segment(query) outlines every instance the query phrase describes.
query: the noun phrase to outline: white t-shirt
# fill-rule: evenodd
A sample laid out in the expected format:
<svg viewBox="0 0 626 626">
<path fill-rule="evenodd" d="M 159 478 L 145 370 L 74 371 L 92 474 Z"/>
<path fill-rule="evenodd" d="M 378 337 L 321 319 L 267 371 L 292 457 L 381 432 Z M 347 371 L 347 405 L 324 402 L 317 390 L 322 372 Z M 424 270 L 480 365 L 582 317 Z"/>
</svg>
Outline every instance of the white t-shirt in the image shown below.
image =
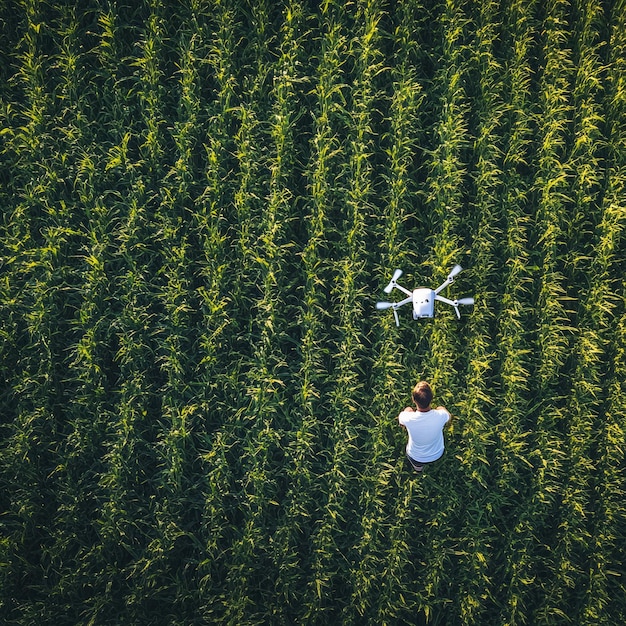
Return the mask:
<svg viewBox="0 0 626 626">
<path fill-rule="evenodd" d="M 450 415 L 446 409 L 432 409 L 426 412 L 414 411 L 402 411 L 399 416 L 399 423 L 406 427 L 408 434 L 408 441 L 405 452 L 414 460 L 423 463 L 435 461 L 441 457 L 444 451 L 443 427 L 450 420 Z"/>
</svg>

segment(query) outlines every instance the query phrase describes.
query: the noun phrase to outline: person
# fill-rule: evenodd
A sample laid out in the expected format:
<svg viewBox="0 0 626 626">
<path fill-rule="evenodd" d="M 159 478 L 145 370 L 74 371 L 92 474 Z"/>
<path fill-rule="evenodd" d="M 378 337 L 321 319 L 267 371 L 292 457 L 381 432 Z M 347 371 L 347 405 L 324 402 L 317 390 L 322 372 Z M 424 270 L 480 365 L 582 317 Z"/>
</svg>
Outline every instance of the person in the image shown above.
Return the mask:
<svg viewBox="0 0 626 626">
<path fill-rule="evenodd" d="M 406 456 L 415 471 L 421 472 L 426 465 L 440 459 L 444 452 L 444 439 L 443 428 L 451 422 L 451 415 L 444 406 L 438 406 L 435 410 L 431 406 L 433 392 L 428 382 L 420 381 L 415 386 L 412 392 L 412 397 L 416 408 L 406 407 L 398 416 L 398 422 L 407 430 L 408 438 L 406 449 Z"/>
</svg>

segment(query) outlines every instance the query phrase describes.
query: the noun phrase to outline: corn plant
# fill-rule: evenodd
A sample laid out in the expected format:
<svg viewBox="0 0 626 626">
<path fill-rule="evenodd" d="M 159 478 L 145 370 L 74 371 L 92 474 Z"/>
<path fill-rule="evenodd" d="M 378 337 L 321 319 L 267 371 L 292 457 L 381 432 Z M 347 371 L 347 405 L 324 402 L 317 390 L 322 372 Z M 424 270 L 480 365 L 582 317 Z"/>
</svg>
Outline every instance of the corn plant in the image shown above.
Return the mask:
<svg viewBox="0 0 626 626">
<path fill-rule="evenodd" d="M 607 393 L 603 381 L 604 363 L 611 359 L 605 350 L 609 340 L 607 332 L 615 333 L 620 337 L 620 325 L 613 326 L 615 301 L 611 295 L 614 284 L 610 278 L 615 244 L 611 239 L 618 231 L 614 228 L 605 229 L 615 215 L 611 209 L 614 199 L 612 182 L 619 169 L 610 168 L 608 175 L 609 183 L 603 203 L 597 200 L 601 183 L 587 164 L 599 163 L 595 153 L 595 146 L 599 140 L 599 122 L 602 118 L 597 106 L 602 87 L 601 77 L 604 69 L 600 64 L 597 49 L 597 29 L 602 9 L 593 3 L 584 3 L 579 8 L 581 21 L 579 51 L 581 57 L 580 70 L 577 82 L 579 136 L 572 153 L 572 158 L 580 159 L 585 164 L 578 167 L 576 184 L 577 196 L 576 209 L 581 214 L 594 215 L 596 205 L 603 209 L 597 230 L 596 247 L 592 254 L 590 288 L 579 309 L 580 322 L 576 348 L 580 351 L 576 360 L 571 398 L 572 422 L 569 435 L 569 447 L 572 467 L 576 468 L 570 475 L 564 499 L 567 506 L 562 519 L 568 526 L 568 534 L 562 538 L 559 554 L 563 570 L 579 568 L 589 576 L 590 583 L 585 590 L 579 590 L 575 605 L 580 607 L 580 620 L 604 620 L 602 608 L 607 606 L 606 586 L 608 579 L 598 562 L 586 550 L 596 542 L 593 523 L 588 513 L 593 492 L 591 473 L 595 468 L 596 448 L 598 444 L 597 432 L 603 430 Z M 586 255 L 577 265 L 588 264 Z M 600 440 L 599 444 L 602 449 L 606 442 Z M 619 125 L 613 129 L 619 132 Z"/>
<path fill-rule="evenodd" d="M 163 114 L 162 109 L 165 94 L 163 88 L 161 79 L 163 72 L 160 61 L 164 41 L 163 7 L 160 0 L 148 1 L 150 12 L 147 18 L 146 29 L 141 42 L 141 56 L 136 57 L 131 63 L 137 68 L 136 73 L 138 85 L 138 94 L 139 106 L 142 113 L 145 129 L 143 133 L 143 141 L 140 148 L 145 156 L 149 170 L 156 177 L 161 176 L 164 152 L 161 126 Z"/>
<path fill-rule="evenodd" d="M 428 222 L 432 240 L 432 251 L 428 263 L 437 267 L 430 279 L 436 281 L 457 261 L 460 248 L 458 228 L 463 202 L 463 179 L 466 171 L 465 156 L 468 128 L 465 82 L 469 68 L 466 59 L 469 18 L 462 3 L 447 2 L 438 17 L 437 34 L 442 63 L 435 76 L 437 99 L 436 105 L 437 119 L 433 135 L 434 148 L 429 156 L 425 203 L 431 216 Z M 456 367 L 454 354 L 458 351 L 458 341 L 449 324 L 443 322 L 447 313 L 443 311 L 435 320 L 429 331 L 428 344 L 430 353 L 419 377 L 429 379 L 440 402 L 454 412 L 449 402 L 458 390 L 454 374 Z M 445 610 L 447 574 L 444 570 L 446 562 L 440 555 L 446 551 L 446 540 L 432 535 L 424 541 L 423 556 L 426 565 L 421 574 L 423 582 L 421 587 L 423 611 L 437 615 Z M 446 519 L 441 526 L 450 529 L 453 520 Z"/>
<path fill-rule="evenodd" d="M 344 125 L 347 117 L 345 95 L 347 85 L 343 80 L 343 64 L 346 60 L 347 42 L 341 23 L 342 9 L 334 3 L 324 6 L 325 27 L 323 35 L 324 42 L 317 72 L 315 92 L 318 101 L 313 150 L 315 160 L 311 168 L 312 188 L 312 220 L 309 239 L 305 252 L 307 286 L 310 296 L 306 305 L 305 315 L 313 322 L 307 329 L 304 358 L 307 370 L 318 388 L 323 380 L 319 374 L 321 354 L 313 355 L 314 342 L 324 339 L 325 319 L 315 320 L 325 302 L 319 294 L 320 281 L 315 277 L 319 273 L 325 275 L 325 264 L 316 263 L 313 254 L 319 256 L 325 241 L 328 246 L 329 235 L 321 230 L 325 224 L 332 229 L 332 214 L 341 210 L 337 182 L 342 175 L 340 167 L 334 165 L 346 152 L 341 138 L 345 131 Z M 325 454 L 324 464 L 319 470 L 325 486 L 319 497 L 324 498 L 324 504 L 318 514 L 319 521 L 310 546 L 310 565 L 313 574 L 306 583 L 304 619 L 319 619 L 328 609 L 324 603 L 325 594 L 332 593 L 334 581 L 324 567 L 333 550 L 333 522 L 340 507 L 339 502 L 343 492 L 341 485 L 346 468 L 339 467 L 341 451 L 352 449 L 353 433 L 342 434 L 344 444 Z M 314 406 L 325 406 L 324 412 L 331 418 L 319 426 L 319 437 L 333 442 L 333 422 L 337 424 L 341 418 L 332 410 L 330 397 L 323 405 L 312 402 L 313 398 L 306 398 L 304 419 L 310 414 Z M 332 309 L 332 300 L 328 298 L 324 307 Z M 332 393 L 329 388 L 324 393 Z"/>
<path fill-rule="evenodd" d="M 572 64 L 566 34 L 559 26 L 560 17 L 567 7 L 557 2 L 547 7 L 546 20 L 548 25 L 543 50 L 545 64 L 541 84 L 541 118 L 538 124 L 541 140 L 538 152 L 539 174 L 536 183 L 539 193 L 538 217 L 541 272 L 542 277 L 538 297 L 538 342 L 541 347 L 537 369 L 537 383 L 540 391 L 537 421 L 541 464 L 537 477 L 537 498 L 547 507 L 558 507 L 559 491 L 563 470 L 564 452 L 562 438 L 556 425 L 564 418 L 562 401 L 559 397 L 560 372 L 570 348 L 571 318 L 565 307 L 568 296 L 564 288 L 562 252 L 559 248 L 560 232 L 569 199 L 566 192 L 569 170 L 566 163 L 565 130 L 571 119 L 571 106 L 569 96 Z"/>
<path fill-rule="evenodd" d="M 557 598 L 562 612 L 571 611 L 576 605 L 579 591 L 574 580 L 580 579 L 588 561 L 587 546 L 591 538 L 585 512 L 589 507 L 590 488 L 595 427 L 599 399 L 601 395 L 599 363 L 604 360 L 600 329 L 589 323 L 599 309 L 605 296 L 592 289 L 590 293 L 600 297 L 596 301 L 581 297 L 578 309 L 578 330 L 573 350 L 580 351 L 576 359 L 578 364 L 572 375 L 572 390 L 569 396 L 570 402 L 566 409 L 570 416 L 568 427 L 566 445 L 570 467 L 562 498 L 560 533 L 555 549 L 558 572 L 551 597 Z M 572 242 L 571 259 L 572 272 L 581 267 L 588 254 L 588 249 L 579 250 L 573 245 L 579 237 L 587 241 L 591 239 L 584 226 L 595 214 L 596 197 L 600 188 L 600 181 L 597 173 L 600 169 L 600 163 L 596 152 L 599 141 L 598 123 L 600 116 L 595 104 L 601 71 L 597 49 L 597 26 L 600 8 L 591 2 L 579 7 L 581 25 L 579 29 L 577 73 L 574 91 L 576 138 L 570 157 L 574 174 L 574 219 L 578 224 L 576 236 L 567 237 Z M 572 588 L 567 595 L 562 590 Z M 575 278 L 572 282 L 581 282 Z"/>
<path fill-rule="evenodd" d="M 274 560 L 278 569 L 277 590 L 282 600 L 275 609 L 277 615 L 286 615 L 297 610 L 303 590 L 299 587 L 304 576 L 305 556 L 301 550 L 301 536 L 311 508 L 315 506 L 313 496 L 315 488 L 311 463 L 317 435 L 316 401 L 319 396 L 318 386 L 320 378 L 319 355 L 315 353 L 319 345 L 322 307 L 317 303 L 322 266 L 317 242 L 323 236 L 324 202 L 315 202 L 311 208 L 312 213 L 308 240 L 302 252 L 303 278 L 305 289 L 304 301 L 299 313 L 304 335 L 301 348 L 302 352 L 296 375 L 296 394 L 293 398 L 294 409 L 288 420 L 292 433 L 285 451 L 286 455 L 288 487 L 285 494 L 284 512 L 276 529 Z M 307 19 L 307 14 L 299 2 L 293 2 L 286 7 L 281 35 L 281 55 L 274 87 L 276 94 L 273 132 L 276 148 L 276 161 L 271 171 L 269 210 L 281 209 L 280 213 L 270 215 L 269 230 L 280 232 L 272 222 L 282 214 L 282 220 L 292 210 L 293 196 L 286 183 L 293 183 L 288 174 L 296 163 L 294 127 L 300 116 L 298 112 L 298 86 L 304 79 L 298 75 L 304 61 L 300 32 Z M 323 155 L 318 155 L 318 160 L 312 165 L 315 189 L 321 190 L 329 182 L 325 178 Z M 326 76 L 320 76 L 320 109 L 328 105 L 327 98 L 333 98 L 332 93 L 324 92 Z M 318 121 L 317 136 L 327 131 L 328 120 Z M 268 291 L 276 288 L 268 284 Z"/>
<path fill-rule="evenodd" d="M 221 357 L 231 344 L 228 339 L 232 302 L 228 291 L 235 286 L 229 278 L 228 240 L 225 232 L 227 207 L 235 192 L 233 182 L 229 183 L 227 173 L 231 165 L 229 153 L 234 151 L 234 143 L 230 136 L 235 119 L 234 105 L 238 96 L 236 90 L 238 83 L 235 56 L 236 17 L 231 8 L 221 5 L 209 23 L 214 25 L 207 43 L 209 68 L 216 81 L 215 99 L 206 105 L 207 127 L 203 140 L 206 157 L 203 192 L 196 201 L 195 219 L 197 236 L 201 250 L 198 273 L 202 283 L 198 290 L 202 311 L 202 323 L 197 343 L 200 359 L 198 367 L 198 392 L 204 413 L 205 440 L 201 457 L 206 474 L 203 489 L 202 539 L 204 546 L 198 569 L 201 612 L 209 622 L 224 611 L 219 594 L 227 573 L 223 556 L 232 542 L 235 499 L 238 489 L 236 478 L 230 463 L 237 440 L 231 423 L 225 420 L 226 412 L 231 410 L 233 393 L 236 387 L 231 380 L 239 375 L 237 370 L 232 371 L 232 362 L 225 363 Z"/>
<path fill-rule="evenodd" d="M 273 148 L 269 155 L 261 156 L 252 143 L 248 143 L 250 133 L 262 133 L 260 121 L 267 111 L 256 106 L 266 80 L 268 35 L 272 26 L 269 4 L 260 3 L 253 7 L 251 18 L 254 29 L 254 58 L 251 65 L 257 72 L 246 86 L 241 108 L 242 120 L 239 154 L 243 182 L 255 190 L 260 206 L 249 204 L 237 206 L 239 211 L 259 211 L 255 243 L 244 230 L 240 238 L 244 276 L 257 286 L 259 294 L 254 303 L 249 335 L 255 347 L 247 359 L 245 378 L 247 402 L 240 410 L 241 425 L 248 424 L 243 445 L 243 453 L 246 460 L 242 481 L 245 513 L 243 530 L 233 543 L 228 583 L 232 591 L 226 603 L 226 620 L 239 622 L 247 613 L 257 610 L 249 594 L 249 577 L 256 574 L 245 566 L 252 551 L 258 562 L 257 577 L 267 578 L 272 562 L 270 548 L 263 539 L 268 529 L 276 524 L 277 472 L 271 461 L 280 451 L 280 427 L 283 381 L 286 365 L 281 349 L 282 320 L 281 311 L 284 307 L 279 295 L 285 283 L 282 269 L 287 248 L 282 242 L 291 209 L 289 185 L 291 166 L 294 162 L 294 138 L 292 124 L 294 113 L 294 91 L 297 51 L 290 47 L 290 39 L 284 42 L 273 89 L 270 93 L 273 103 L 269 134 Z"/>
<path fill-rule="evenodd" d="M 483 278 L 473 282 L 477 302 L 471 318 L 471 338 L 468 344 L 468 361 L 465 382 L 467 387 L 466 400 L 460 403 L 464 422 L 460 437 L 458 456 L 467 474 L 468 505 L 468 518 L 461 533 L 467 539 L 459 546 L 461 567 L 467 574 L 463 579 L 459 595 L 459 613 L 464 623 L 473 623 L 481 619 L 480 615 L 494 610 L 488 604 L 491 577 L 490 564 L 493 558 L 490 547 L 494 544 L 494 535 L 482 522 L 482 517 L 497 503 L 496 495 L 485 490 L 492 481 L 491 471 L 494 423 L 492 416 L 491 382 L 495 357 L 490 339 L 495 322 L 497 299 L 493 289 L 499 282 L 502 230 L 501 196 L 503 171 L 503 163 L 500 125 L 506 111 L 502 66 L 494 56 L 494 44 L 498 35 L 500 15 L 495 3 L 481 3 L 477 19 L 475 40 L 469 44 L 471 66 L 477 73 L 476 97 L 481 104 L 474 148 L 476 162 L 475 193 L 478 204 L 476 212 L 479 217 L 473 237 L 474 252 L 471 267 Z"/>
<path fill-rule="evenodd" d="M 504 157 L 504 166 L 514 173 L 508 177 L 503 192 L 503 199 L 506 207 L 505 256 L 507 260 L 501 306 L 502 310 L 498 323 L 498 352 L 499 366 L 498 381 L 501 386 L 501 407 L 500 424 L 496 429 L 498 447 L 496 455 L 499 478 L 497 483 L 501 491 L 507 491 L 511 498 L 520 498 L 520 522 L 514 526 L 510 539 L 503 548 L 504 559 L 509 565 L 502 571 L 509 588 L 501 619 L 514 623 L 523 618 L 527 605 L 533 572 L 531 524 L 526 519 L 529 469 L 533 466 L 528 442 L 530 434 L 527 399 L 531 363 L 530 322 L 532 273 L 529 244 L 530 230 L 529 183 L 523 173 L 531 156 L 532 139 L 534 132 L 534 102 L 531 83 L 531 60 L 535 54 L 532 37 L 535 27 L 536 3 L 512 3 L 509 8 L 507 30 L 510 34 L 512 54 L 508 64 L 506 81 L 509 106 L 509 130 Z"/>
<path fill-rule="evenodd" d="M 375 614 L 376 600 L 375 582 L 385 569 L 390 548 L 390 501 L 396 498 L 395 479 L 397 468 L 390 454 L 390 445 L 395 439 L 397 427 L 391 414 L 401 406 L 400 391 L 397 384 L 402 372 L 402 351 L 394 344 L 395 328 L 392 318 L 381 319 L 380 343 L 375 348 L 377 357 L 372 364 L 372 391 L 373 401 L 369 413 L 374 424 L 370 446 L 367 450 L 368 466 L 362 480 L 362 513 L 357 565 L 353 575 L 353 603 L 360 618 Z M 395 34 L 398 41 L 394 88 L 390 106 L 391 118 L 387 152 L 388 162 L 385 180 L 387 197 L 386 208 L 381 224 L 381 275 L 385 277 L 390 268 L 401 266 L 403 243 L 402 238 L 407 236 L 405 223 L 410 212 L 410 174 L 417 143 L 418 112 L 423 99 L 421 87 L 411 64 L 412 48 L 410 36 L 421 7 L 405 5 Z M 402 567 L 398 561 L 395 567 Z"/>
<path fill-rule="evenodd" d="M 416 520 L 412 516 L 413 503 L 416 496 L 416 488 L 413 481 L 405 481 L 399 488 L 393 518 L 388 530 L 389 538 L 389 546 L 380 576 L 381 584 L 372 601 L 375 619 L 382 623 L 405 619 L 414 619 L 418 616 L 427 620 L 431 617 L 430 606 L 424 595 L 422 585 L 417 586 L 412 583 L 422 563 L 415 553 L 415 542 L 411 537 L 410 529 Z"/>
</svg>

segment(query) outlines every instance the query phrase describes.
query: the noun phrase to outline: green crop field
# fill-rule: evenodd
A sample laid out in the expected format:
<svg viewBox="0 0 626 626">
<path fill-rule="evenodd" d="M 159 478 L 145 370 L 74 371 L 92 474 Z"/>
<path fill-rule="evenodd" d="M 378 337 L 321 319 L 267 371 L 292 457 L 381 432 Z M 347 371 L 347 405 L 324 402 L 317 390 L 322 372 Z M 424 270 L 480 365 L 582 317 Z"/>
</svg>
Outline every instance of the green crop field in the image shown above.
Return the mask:
<svg viewBox="0 0 626 626">
<path fill-rule="evenodd" d="M 0 622 L 7 625 L 270 624 L 608 625 L 626 624 L 626 241 L 626 1 L 604 0 L 0 0 Z M 417 380 L 430 380 L 436 397 L 455 417 L 442 460 L 416 475 L 404 456 L 406 436 L 396 420 Z M 465 269 L 443 295 L 476 298 L 458 320 L 452 307 L 439 306 L 434 320 L 412 321 L 410 306 L 399 309 L 400 321 L 374 307 L 396 267 L 404 270 L 403 285 L 437 287 L 457 262 Z"/>
</svg>

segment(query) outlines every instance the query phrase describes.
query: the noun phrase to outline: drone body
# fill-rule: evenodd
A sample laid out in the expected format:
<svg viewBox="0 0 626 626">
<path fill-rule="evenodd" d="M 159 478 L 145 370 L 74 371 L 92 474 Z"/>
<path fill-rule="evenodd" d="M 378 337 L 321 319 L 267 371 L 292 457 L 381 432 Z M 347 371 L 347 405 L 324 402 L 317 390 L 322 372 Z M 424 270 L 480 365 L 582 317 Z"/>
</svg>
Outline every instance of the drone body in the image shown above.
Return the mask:
<svg viewBox="0 0 626 626">
<path fill-rule="evenodd" d="M 413 319 L 428 318 L 434 318 L 434 304 L 436 296 L 435 291 L 427 288 L 419 288 L 412 291 L 413 314 Z"/>
<path fill-rule="evenodd" d="M 397 326 L 399 326 L 399 321 L 397 313 L 397 309 L 405 304 L 411 302 L 413 306 L 413 319 L 433 318 L 435 314 L 435 301 L 439 300 L 454 307 L 458 318 L 460 319 L 459 305 L 469 305 L 474 304 L 474 298 L 464 298 L 452 301 L 439 295 L 440 291 L 453 282 L 455 276 L 462 270 L 461 266 L 457 265 L 451 270 L 445 282 L 436 289 L 422 288 L 418 288 L 411 291 L 397 284 L 397 281 L 402 274 L 402 270 L 396 270 L 390 282 L 384 289 L 385 293 L 390 293 L 395 287 L 409 297 L 395 303 L 387 302 L 378 302 L 375 307 L 380 310 L 392 308 Z"/>
</svg>

